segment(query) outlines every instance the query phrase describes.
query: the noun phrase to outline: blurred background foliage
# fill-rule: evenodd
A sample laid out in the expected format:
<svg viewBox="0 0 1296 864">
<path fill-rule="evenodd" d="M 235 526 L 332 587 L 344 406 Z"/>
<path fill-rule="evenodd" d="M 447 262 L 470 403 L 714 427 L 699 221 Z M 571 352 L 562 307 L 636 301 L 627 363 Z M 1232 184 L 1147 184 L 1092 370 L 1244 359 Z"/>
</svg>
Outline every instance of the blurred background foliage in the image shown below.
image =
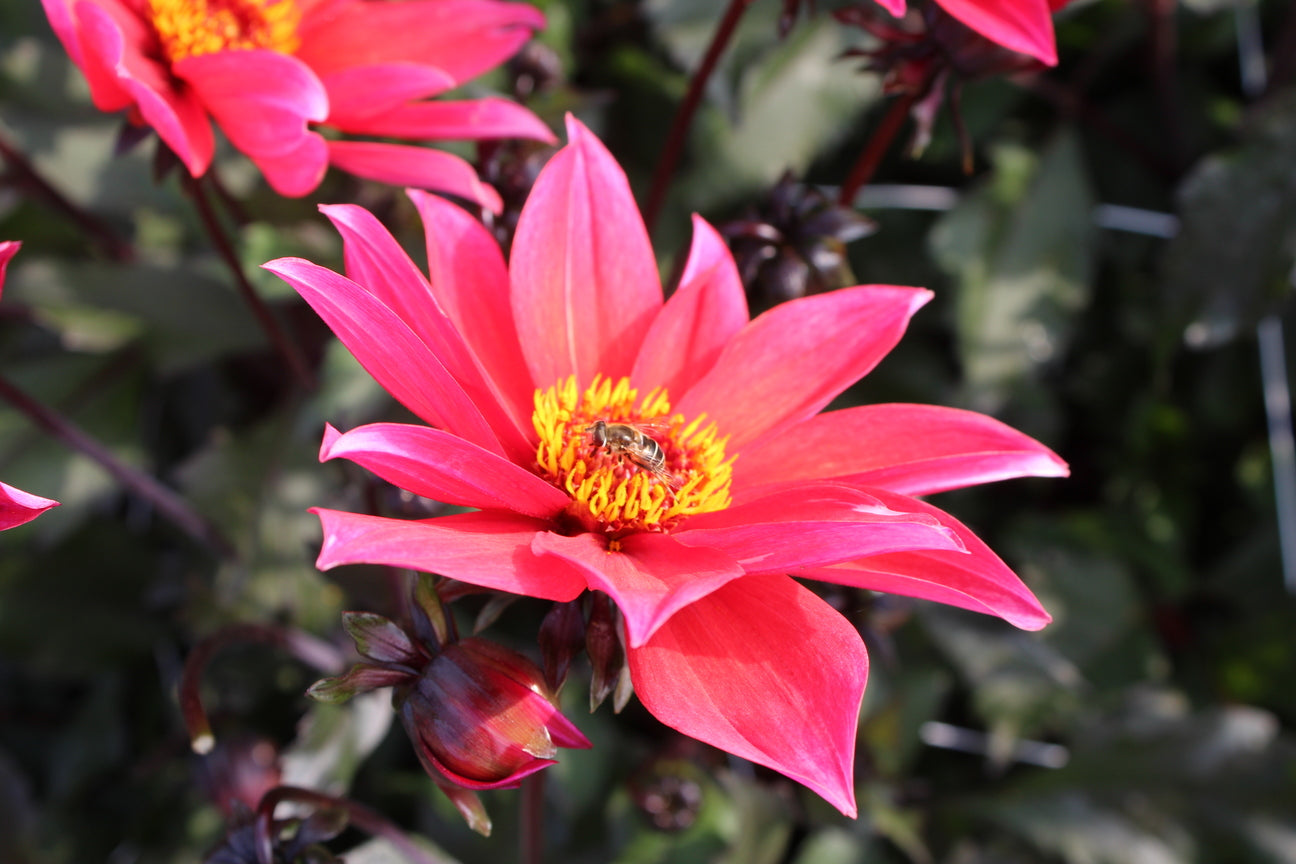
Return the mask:
<svg viewBox="0 0 1296 864">
<path fill-rule="evenodd" d="M 653 237 L 667 278 L 687 243 L 692 210 L 719 225 L 779 224 L 783 239 L 748 262 L 753 308 L 848 283 L 925 284 L 937 293 L 899 348 L 840 404 L 899 400 L 964 406 L 991 413 L 1048 443 L 1072 463 L 1071 479 L 1018 481 L 942 495 L 942 504 L 978 531 L 1039 593 L 1056 622 L 1032 635 L 970 613 L 825 585 L 825 595 L 861 627 L 874 659 L 857 756 L 861 818 L 851 823 L 802 788 L 665 731 L 637 706 L 587 715 L 581 668 L 563 693 L 568 712 L 596 747 L 567 752 L 546 775 L 546 861 L 755 864 L 1296 862 L 1296 605 L 1284 584 L 1275 496 L 1256 326 L 1268 327 L 1271 348 L 1296 326 L 1290 303 L 1296 218 L 1296 10 L 1283 0 L 1079 0 L 1058 17 L 1059 67 L 965 85 L 960 108 L 975 149 L 969 176 L 948 110 L 920 159 L 894 146 L 856 201 L 871 224 L 838 213 L 797 234 L 831 199 L 886 111 L 878 78 L 841 55 L 869 38 L 834 21 L 824 0 L 780 40 L 777 0 L 757 0 L 711 83 Z M 314 205 L 353 200 L 373 209 L 419 259 L 422 229 L 402 194 L 334 174 L 307 200 L 276 198 L 237 153 L 218 152 L 217 173 L 234 202 L 223 215 L 244 266 L 312 360 L 319 387 L 303 395 L 256 328 L 173 173 L 156 182 L 151 140 L 120 151 L 122 118 L 98 113 L 35 3 L 0 4 L 0 239 L 23 240 L 0 304 L 2 374 L 75 422 L 123 463 L 161 478 L 208 526 L 187 533 L 13 410 L 0 410 L 0 478 L 64 505 L 0 539 L 0 861 L 198 861 L 224 832 L 212 791 L 280 760 L 283 781 L 353 796 L 427 839 L 449 862 L 514 860 L 519 793 L 486 793 L 496 836 L 472 835 L 420 769 L 379 693 L 341 707 L 310 704 L 302 694 L 318 673 L 267 644 L 230 647 L 203 682 L 219 745 L 209 758 L 190 754 L 174 696 L 184 658 L 199 640 L 234 622 L 299 628 L 342 646 L 341 609 L 391 610 L 394 584 L 376 567 L 317 573 L 314 505 L 415 513 L 421 508 L 352 466 L 315 461 L 322 428 L 403 416 L 290 290 L 255 266 L 290 253 L 339 268 L 340 243 Z M 674 109 L 726 3 L 721 0 L 548 0 L 549 26 L 525 57 L 472 89 L 519 94 L 554 127 L 572 109 L 607 141 L 643 197 Z M 544 154 L 507 144 L 477 153 L 484 172 L 517 205 Z M 499 615 L 491 632 L 530 652 L 545 603 L 524 598 L 502 610 L 469 597 L 459 613 Z M 346 832 L 336 845 L 358 864 L 398 860 L 389 846 Z M 830 187 L 818 206 L 798 182 Z"/>
</svg>

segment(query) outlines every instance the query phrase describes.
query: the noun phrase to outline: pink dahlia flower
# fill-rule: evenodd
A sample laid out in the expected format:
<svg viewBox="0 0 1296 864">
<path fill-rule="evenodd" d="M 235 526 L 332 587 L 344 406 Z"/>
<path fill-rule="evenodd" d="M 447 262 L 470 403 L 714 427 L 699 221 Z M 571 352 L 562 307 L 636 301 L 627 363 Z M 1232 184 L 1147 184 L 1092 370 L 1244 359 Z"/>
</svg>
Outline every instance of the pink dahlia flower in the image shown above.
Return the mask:
<svg viewBox="0 0 1296 864">
<path fill-rule="evenodd" d="M 1048 65 L 1056 65 L 1057 57 L 1051 13 L 1064 7 L 1071 0 L 935 0 L 946 12 L 986 38 L 1010 50 L 1031 56 Z M 888 12 L 897 17 L 904 16 L 906 9 L 906 0 L 877 0 Z"/>
<path fill-rule="evenodd" d="M 59 502 L 33 495 L 0 482 L 0 531 L 29 522 L 46 510 L 58 505 Z M 21 243 L 13 241 L 0 242 L 0 293 L 2 291 L 8 263 L 21 247 Z"/>
<path fill-rule="evenodd" d="M 699 217 L 680 287 L 666 303 L 649 241 L 623 171 L 585 127 L 569 119 L 569 144 L 544 168 L 522 212 L 508 266 L 488 233 L 462 210 L 426 194 L 410 192 L 425 222 L 430 277 L 425 277 L 369 212 L 351 205 L 322 208 L 344 237 L 347 278 L 301 259 L 280 259 L 265 265 L 297 289 L 379 382 L 430 426 L 381 423 L 325 433 L 321 459 L 348 458 L 415 494 L 477 509 L 418 522 L 318 509 L 325 532 L 319 567 L 365 562 L 420 569 L 484 587 L 566 602 L 588 589 L 606 592 L 622 611 L 633 688 L 651 713 L 680 732 L 783 773 L 809 787 L 848 815 L 856 813 L 852 777 L 856 725 L 869 662 L 856 628 L 791 575 L 905 594 L 996 614 L 1023 628 L 1041 628 L 1050 618 L 1029 590 L 967 527 L 915 496 L 1008 477 L 1065 474 L 1065 464 L 1044 446 L 986 416 L 947 408 L 893 403 L 818 413 L 890 351 L 930 292 L 912 287 L 864 286 L 793 300 L 750 321 L 734 260 L 716 231 Z"/>
<path fill-rule="evenodd" d="M 205 173 L 213 157 L 214 140 L 209 118 L 214 119 L 232 143 L 259 167 L 272 187 L 282 195 L 305 195 L 320 183 L 329 164 L 369 179 L 453 193 L 498 210 L 501 201 L 464 160 L 445 152 L 417 146 L 326 138 L 312 127 L 318 123 L 342 133 L 422 140 L 521 137 L 552 141 L 552 134 L 531 112 L 507 100 L 431 101 L 426 100 L 495 67 L 516 52 L 544 22 L 543 14 L 525 3 L 492 0 L 409 0 L 397 4 L 375 0 L 42 0 L 52 27 L 87 80 L 95 106 L 105 111 L 127 109 L 133 123 L 152 126 L 195 178 Z"/>
</svg>

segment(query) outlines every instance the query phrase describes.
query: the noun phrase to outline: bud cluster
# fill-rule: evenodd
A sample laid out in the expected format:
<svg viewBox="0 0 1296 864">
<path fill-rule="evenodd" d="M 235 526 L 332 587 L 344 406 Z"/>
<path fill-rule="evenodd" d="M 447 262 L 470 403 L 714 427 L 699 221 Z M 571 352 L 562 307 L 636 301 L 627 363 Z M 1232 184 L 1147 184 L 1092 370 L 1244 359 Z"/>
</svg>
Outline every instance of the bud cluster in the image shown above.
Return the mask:
<svg viewBox="0 0 1296 864">
<path fill-rule="evenodd" d="M 471 827 L 488 834 L 489 821 L 474 791 L 518 787 L 523 778 L 554 763 L 558 747 L 587 748 L 592 744 L 558 709 L 555 696 L 539 667 L 520 654 L 483 638 L 447 639 L 446 621 L 429 578 L 424 578 L 411 606 L 414 619 L 409 631 L 381 615 L 364 612 L 344 612 L 343 624 L 363 659 L 344 675 L 320 680 L 308 692 L 319 701 L 336 703 L 385 686 L 393 689 L 393 704 L 425 770 L 457 806 Z"/>
</svg>

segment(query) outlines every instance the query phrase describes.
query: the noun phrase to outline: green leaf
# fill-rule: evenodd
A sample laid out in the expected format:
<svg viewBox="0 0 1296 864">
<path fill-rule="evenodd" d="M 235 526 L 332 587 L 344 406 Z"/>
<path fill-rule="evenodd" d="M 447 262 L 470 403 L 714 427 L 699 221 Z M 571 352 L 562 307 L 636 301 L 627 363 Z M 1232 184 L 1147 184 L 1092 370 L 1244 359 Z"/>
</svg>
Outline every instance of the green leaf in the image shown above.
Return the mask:
<svg viewBox="0 0 1296 864">
<path fill-rule="evenodd" d="M 957 337 L 970 403 L 980 410 L 993 412 L 1008 399 L 1016 385 L 1065 353 L 1076 325 L 1076 313 L 1088 303 L 1093 263 L 1092 197 L 1084 173 L 1079 145 L 1072 134 L 1058 135 L 1038 157 L 1021 147 L 1002 145 L 993 154 L 994 169 L 990 177 L 937 223 L 930 236 L 930 248 L 938 263 L 956 281 Z"/>
<path fill-rule="evenodd" d="M 826 14 L 802 21 L 785 41 L 777 38 L 778 3 L 750 6 L 706 91 L 705 101 L 695 120 L 683 168 L 671 186 L 670 205 L 683 217 L 689 210 L 710 211 L 738 196 L 772 184 L 788 169 L 800 175 L 816 160 L 840 146 L 855 124 L 881 96 L 878 77 L 862 74 L 840 59 L 853 37 Z M 686 0 L 653 0 L 645 9 L 659 36 L 682 69 L 695 70 L 727 3 Z"/>
<path fill-rule="evenodd" d="M 1233 150 L 1204 159 L 1182 183 L 1177 194 L 1181 229 L 1166 249 L 1163 263 L 1165 299 L 1190 346 L 1202 348 L 1218 345 L 1252 329 L 1259 318 L 1273 310 L 1276 300 L 1290 292 L 1290 276 L 1296 251 L 1296 149 L 1296 88 L 1289 88 L 1266 104 L 1243 130 L 1241 144 Z"/>
<path fill-rule="evenodd" d="M 140 339 L 153 355 L 162 373 L 175 373 L 225 355 L 259 349 L 265 345 L 264 335 L 251 314 L 224 281 L 208 274 L 210 263 L 186 262 L 171 266 L 152 264 L 124 265 L 104 262 L 82 265 L 27 257 L 11 276 L 12 286 L 5 299 L 29 303 L 37 320 L 59 334 L 65 345 L 79 351 L 106 352 Z"/>
<path fill-rule="evenodd" d="M 292 744 L 283 751 L 283 784 L 309 788 L 346 789 L 365 758 L 374 750 L 387 734 L 394 716 L 389 692 L 382 690 L 356 696 L 344 705 L 314 703 L 298 725 L 298 733 Z"/>
<path fill-rule="evenodd" d="M 376 613 L 349 611 L 342 614 L 343 627 L 355 643 L 357 651 L 365 657 L 381 662 L 408 662 L 415 654 L 415 648 L 405 631 L 389 619 Z"/>
<path fill-rule="evenodd" d="M 1296 831 L 1296 794 L 1291 781 L 1296 764 L 1296 742 L 1283 733 L 1276 716 L 1248 706 L 1228 706 L 1192 713 L 1180 693 L 1141 686 L 1129 689 L 1116 707 L 1094 710 L 1072 745 L 1072 759 L 1064 770 L 1026 774 L 997 796 L 982 796 L 955 806 L 1022 837 L 1042 852 L 1076 864 L 1125 864 L 1217 859 L 1264 862 L 1291 862 L 1290 845 L 1282 842 Z"/>
<path fill-rule="evenodd" d="M 801 844 L 799 853 L 795 859 L 793 864 L 864 864 L 868 859 L 867 844 L 846 830 L 839 828 L 826 828 L 814 833 Z"/>
</svg>

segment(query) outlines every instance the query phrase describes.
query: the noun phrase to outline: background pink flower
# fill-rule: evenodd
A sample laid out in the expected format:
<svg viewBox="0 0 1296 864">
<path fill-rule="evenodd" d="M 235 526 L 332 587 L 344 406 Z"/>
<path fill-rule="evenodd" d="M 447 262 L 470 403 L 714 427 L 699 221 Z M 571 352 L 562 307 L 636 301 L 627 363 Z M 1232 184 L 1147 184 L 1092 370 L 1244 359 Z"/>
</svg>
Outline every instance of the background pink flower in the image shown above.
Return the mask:
<svg viewBox="0 0 1296 864">
<path fill-rule="evenodd" d="M 318 566 L 365 562 L 416 568 L 489 588 L 567 602 L 588 588 L 609 593 L 623 613 L 629 666 L 636 693 L 653 715 L 683 733 L 786 774 L 853 816 L 853 755 L 858 712 L 867 676 L 867 654 L 855 626 L 788 574 L 907 594 L 996 614 L 1024 628 L 1040 628 L 1050 619 L 1020 580 L 961 522 L 913 496 L 1014 476 L 1065 474 L 1065 463 L 1040 444 L 986 416 L 928 405 L 876 405 L 818 414 L 832 399 L 876 365 L 901 337 L 909 317 L 932 296 L 920 288 L 863 286 L 791 301 L 751 321 L 733 260 L 719 235 L 699 217 L 679 288 L 666 303 L 647 236 L 622 170 L 589 131 L 571 119 L 568 145 L 546 166 L 522 212 L 508 266 L 485 229 L 452 204 L 412 191 L 427 230 L 429 279 L 369 213 L 353 205 L 322 208 L 343 235 L 348 278 L 297 258 L 265 265 L 295 287 L 382 385 L 432 427 L 384 423 L 325 433 L 321 459 L 344 457 L 419 495 L 476 509 L 417 522 L 319 509 L 326 535 Z M 599 419 L 646 430 L 663 452 L 660 467 L 593 443 L 589 429 Z"/>
<path fill-rule="evenodd" d="M 58 505 L 57 501 L 30 494 L 0 482 L 0 531 L 26 523 L 35 518 L 43 512 Z M 8 264 L 21 247 L 21 243 L 14 241 L 0 241 L 0 293 L 2 293 Z"/>
<path fill-rule="evenodd" d="M 1036 58 L 1048 65 L 1056 65 L 1057 57 L 1052 20 L 1052 13 L 1066 5 L 1071 0 L 936 0 L 945 11 L 985 37 L 1007 48 Z M 896 18 L 906 13 L 906 0 L 876 0 Z"/>
<path fill-rule="evenodd" d="M 541 12 L 527 4 L 494 0 L 412 0 L 396 4 L 369 0 L 42 0 L 52 27 L 89 83 L 95 105 L 105 111 L 127 109 L 133 123 L 151 125 L 195 177 L 205 173 L 215 152 L 209 119 L 214 119 L 236 147 L 254 161 L 278 193 L 302 196 L 318 186 L 329 164 L 371 179 L 453 193 L 498 210 L 499 195 L 481 183 L 465 160 L 435 149 L 386 143 L 327 139 L 311 127 L 319 123 L 343 133 L 422 140 L 518 137 L 552 140 L 551 132 L 531 112 L 507 100 L 425 101 L 502 63 L 545 23 Z"/>
</svg>

